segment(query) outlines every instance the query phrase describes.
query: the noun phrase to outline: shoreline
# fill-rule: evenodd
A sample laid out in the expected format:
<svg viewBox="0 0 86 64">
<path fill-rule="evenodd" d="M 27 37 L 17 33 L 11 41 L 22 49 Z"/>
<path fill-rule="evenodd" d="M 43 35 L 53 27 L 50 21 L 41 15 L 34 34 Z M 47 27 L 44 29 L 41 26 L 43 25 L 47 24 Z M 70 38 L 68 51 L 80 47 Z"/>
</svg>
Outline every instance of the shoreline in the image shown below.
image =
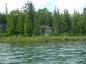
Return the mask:
<svg viewBox="0 0 86 64">
<path fill-rule="evenodd" d="M 25 36 L 27 37 L 23 36 L 10 36 L 8 37 L 0 37 L 0 44 L 2 42 L 3 43 L 7 43 L 5 42 L 10 43 L 32 43 L 45 42 L 61 42 L 74 41 L 86 41 L 86 36 L 35 36 L 31 37 Z"/>
</svg>

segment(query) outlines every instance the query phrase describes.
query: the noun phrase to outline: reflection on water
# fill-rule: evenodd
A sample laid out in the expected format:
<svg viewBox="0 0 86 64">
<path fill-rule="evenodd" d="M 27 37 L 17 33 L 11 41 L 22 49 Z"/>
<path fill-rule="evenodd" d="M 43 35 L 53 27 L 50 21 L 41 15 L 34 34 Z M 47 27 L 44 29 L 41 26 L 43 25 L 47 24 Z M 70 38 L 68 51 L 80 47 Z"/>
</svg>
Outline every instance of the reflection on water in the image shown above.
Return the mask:
<svg viewBox="0 0 86 64">
<path fill-rule="evenodd" d="M 40 43 L 34 44 L 21 44 L 23 43 L 19 44 L 15 44 L 5 43 L 0 43 L 0 64 L 86 64 L 86 42 L 66 42 L 68 43 L 64 42 L 66 43 L 57 43 L 59 44 L 53 43 L 49 43 L 45 44 L 47 43 L 41 44 Z"/>
</svg>

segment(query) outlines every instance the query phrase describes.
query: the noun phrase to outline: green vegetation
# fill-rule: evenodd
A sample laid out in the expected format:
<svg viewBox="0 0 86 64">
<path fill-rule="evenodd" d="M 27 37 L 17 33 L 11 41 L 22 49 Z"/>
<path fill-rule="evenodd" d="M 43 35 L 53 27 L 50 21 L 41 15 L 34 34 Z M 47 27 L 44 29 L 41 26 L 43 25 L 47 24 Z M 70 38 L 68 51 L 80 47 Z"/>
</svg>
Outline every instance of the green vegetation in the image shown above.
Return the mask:
<svg viewBox="0 0 86 64">
<path fill-rule="evenodd" d="M 83 13 L 80 14 L 78 11 L 74 11 L 74 13 L 73 14 L 69 14 L 68 10 L 67 9 L 63 11 L 65 12 L 63 13 L 62 13 L 58 10 L 60 9 L 54 8 L 56 9 L 52 12 L 51 12 L 46 8 L 40 9 L 36 11 L 35 10 L 34 5 L 29 1 L 27 1 L 23 8 L 23 11 L 16 9 L 18 10 L 15 10 L 11 11 L 8 15 L 7 10 L 7 6 L 6 9 L 6 14 L 4 14 L 0 13 L 0 25 L 5 24 L 5 28 L 7 29 L 3 29 L 3 25 L 0 29 L 0 42 L 7 42 L 5 41 L 9 42 L 11 41 L 16 42 L 20 42 L 39 41 L 37 42 L 42 41 L 56 41 L 60 40 L 58 41 L 73 40 L 85 40 L 86 38 L 86 37 L 82 36 L 85 35 L 86 35 L 86 8 L 83 9 Z M 43 36 L 46 35 L 46 31 L 45 33 L 43 29 L 41 33 L 40 30 L 40 26 L 46 26 L 50 27 L 51 31 L 52 32 L 48 33 L 47 32 L 48 36 L 49 37 Z M 1 31 L 2 29 L 3 31 L 3 32 Z M 21 36 L 21 37 L 19 36 L 20 34 Z M 81 34 L 81 38 L 80 36 Z M 69 37 L 70 36 L 72 37 Z"/>
<path fill-rule="evenodd" d="M 16 36 L 18 37 L 14 36 L 9 36 L 11 37 L 0 37 L 0 42 L 7 43 L 25 43 L 23 42 L 28 43 L 37 43 L 44 42 L 42 43 L 55 42 L 60 42 L 73 41 L 86 41 L 86 36 L 43 36 L 45 37 L 41 36 L 31 37 L 26 36 L 28 37 L 24 36 L 26 37 L 22 36 Z"/>
</svg>

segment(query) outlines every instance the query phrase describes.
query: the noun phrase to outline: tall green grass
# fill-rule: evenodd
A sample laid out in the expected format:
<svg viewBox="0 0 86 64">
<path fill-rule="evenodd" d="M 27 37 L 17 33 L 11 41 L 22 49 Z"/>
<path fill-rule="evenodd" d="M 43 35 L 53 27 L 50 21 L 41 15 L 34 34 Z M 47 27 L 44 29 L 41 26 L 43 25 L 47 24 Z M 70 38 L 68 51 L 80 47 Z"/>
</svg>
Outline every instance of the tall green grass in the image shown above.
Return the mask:
<svg viewBox="0 0 86 64">
<path fill-rule="evenodd" d="M 58 42 L 71 41 L 86 41 L 86 36 L 32 36 L 34 37 L 23 36 L 19 37 L 21 36 L 11 36 L 7 37 L 0 37 L 0 42 L 1 42 L 5 43 L 3 42 L 7 43 L 6 42 L 11 43 L 15 42 L 13 43 L 21 43 L 25 42 L 30 43 L 43 42 Z"/>
</svg>

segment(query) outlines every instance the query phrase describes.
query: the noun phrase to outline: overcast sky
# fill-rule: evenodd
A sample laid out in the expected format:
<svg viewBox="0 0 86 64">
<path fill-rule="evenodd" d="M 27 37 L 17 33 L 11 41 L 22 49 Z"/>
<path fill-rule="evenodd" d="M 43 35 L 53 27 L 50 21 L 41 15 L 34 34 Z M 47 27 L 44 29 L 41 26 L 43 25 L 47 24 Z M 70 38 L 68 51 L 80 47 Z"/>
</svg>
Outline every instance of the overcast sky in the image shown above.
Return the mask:
<svg viewBox="0 0 86 64">
<path fill-rule="evenodd" d="M 53 11 L 56 5 L 57 9 L 58 7 L 61 12 L 65 9 L 68 9 L 71 14 L 74 10 L 75 9 L 81 12 L 82 12 L 83 8 L 86 7 L 86 0 L 0 0 L 0 12 L 5 12 L 5 3 L 9 4 L 8 5 L 8 11 L 14 10 L 18 8 L 21 9 L 19 8 L 23 7 L 24 4 L 28 1 L 32 1 L 34 5 L 36 10 L 39 10 L 37 9 L 46 7 L 47 8 L 51 11 Z"/>
</svg>

